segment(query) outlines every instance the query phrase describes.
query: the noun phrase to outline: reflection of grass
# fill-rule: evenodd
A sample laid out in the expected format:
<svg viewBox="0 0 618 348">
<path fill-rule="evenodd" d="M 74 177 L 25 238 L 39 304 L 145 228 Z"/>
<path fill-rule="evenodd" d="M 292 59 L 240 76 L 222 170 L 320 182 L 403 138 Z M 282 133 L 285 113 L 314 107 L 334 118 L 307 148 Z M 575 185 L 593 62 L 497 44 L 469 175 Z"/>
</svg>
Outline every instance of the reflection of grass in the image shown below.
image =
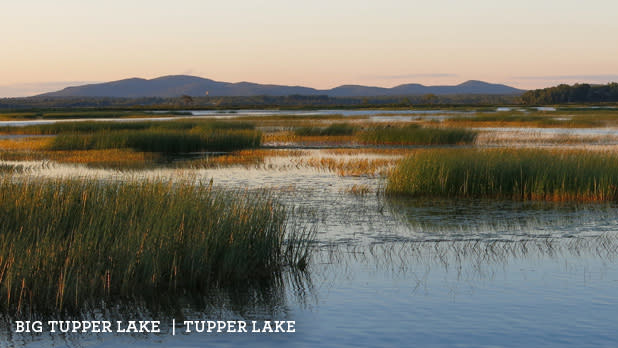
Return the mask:
<svg viewBox="0 0 618 348">
<path fill-rule="evenodd" d="M 204 186 L 180 183 L 143 182 L 104 183 L 93 181 L 35 181 L 18 182 L 6 177 L 0 180 L 0 222 L 0 304 L 5 311 L 36 310 L 81 310 L 104 300 L 142 296 L 156 299 L 166 292 L 177 294 L 205 289 L 212 286 L 266 280 L 276 276 L 284 266 L 303 267 L 306 263 L 308 247 L 304 236 L 292 234 L 289 243 L 285 243 L 286 212 L 268 194 L 223 192 Z"/>
<path fill-rule="evenodd" d="M 437 128 L 421 127 L 415 124 L 410 124 L 403 127 L 398 127 L 384 126 L 371 128 L 359 134 L 359 138 L 363 143 L 374 144 L 409 145 L 457 144 L 474 142 L 477 133 L 471 130 L 451 128 Z"/>
<path fill-rule="evenodd" d="M 451 149 L 420 151 L 404 160 L 393 170 L 388 179 L 387 193 L 421 196 L 474 197 L 487 197 L 540 200 L 566 201 L 570 200 L 583 201 L 605 201 L 618 199 L 618 156 L 614 154 L 579 151 L 515 150 L 496 150 Z"/>
</svg>

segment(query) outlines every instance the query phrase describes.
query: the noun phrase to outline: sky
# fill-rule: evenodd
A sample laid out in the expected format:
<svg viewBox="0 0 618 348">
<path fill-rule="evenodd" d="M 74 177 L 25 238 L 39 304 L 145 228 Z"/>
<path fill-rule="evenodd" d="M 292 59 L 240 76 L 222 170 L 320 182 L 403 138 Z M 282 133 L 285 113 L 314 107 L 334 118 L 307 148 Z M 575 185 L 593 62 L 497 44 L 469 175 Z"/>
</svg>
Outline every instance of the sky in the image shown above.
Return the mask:
<svg viewBox="0 0 618 348">
<path fill-rule="evenodd" d="M 326 88 L 347 84 L 357 84 L 390 87 L 405 83 L 440 84 L 457 84 L 471 79 L 504 84 L 526 89 L 547 87 L 561 83 L 605 83 L 618 80 L 618 0 L 521 0 L 513 1 L 491 0 L 373 1 L 351 0 L 233 0 L 219 1 L 197 0 L 117 0 L 95 1 L 71 0 L 4 0 L 0 6 L 0 97 L 21 96 L 56 90 L 71 85 L 117 80 L 132 77 L 153 78 L 165 75 L 188 74 L 228 82 L 244 81 Z"/>
</svg>

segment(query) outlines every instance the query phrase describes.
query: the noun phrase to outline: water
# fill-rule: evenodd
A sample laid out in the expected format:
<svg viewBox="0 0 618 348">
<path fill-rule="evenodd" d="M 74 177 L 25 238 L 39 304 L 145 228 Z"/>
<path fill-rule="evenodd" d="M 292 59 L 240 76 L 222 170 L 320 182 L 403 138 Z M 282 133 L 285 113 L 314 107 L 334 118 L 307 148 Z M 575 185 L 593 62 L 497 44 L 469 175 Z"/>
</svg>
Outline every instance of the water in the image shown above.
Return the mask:
<svg viewBox="0 0 618 348">
<path fill-rule="evenodd" d="M 92 315 L 115 320 L 137 320 L 147 318 L 163 321 L 161 334 L 136 334 L 6 335 L 6 345 L 24 346 L 118 346 L 231 347 L 244 345 L 254 347 L 454 347 L 527 347 L 532 346 L 593 347 L 618 345 L 617 291 L 618 207 L 611 204 L 569 204 L 535 203 L 482 200 L 442 200 L 388 199 L 376 194 L 385 185 L 380 179 L 365 177 L 339 177 L 324 171 L 291 165 L 291 158 L 275 158 L 261 167 L 187 171 L 162 170 L 143 173 L 128 173 L 28 162 L 28 175 L 37 177 L 82 176 L 108 179 L 186 177 L 228 187 L 270 188 L 276 191 L 284 204 L 305 210 L 291 223 L 317 228 L 316 249 L 307 274 L 291 275 L 263 289 L 238 293 L 209 293 L 200 304 L 181 298 L 175 312 L 152 313 L 138 306 Z M 294 320 L 297 332 L 280 334 L 170 334 L 173 320 Z M 368 185 L 370 193 L 358 196 L 348 192 L 351 185 Z"/>
<path fill-rule="evenodd" d="M 183 113 L 188 113 L 192 119 L 226 119 L 242 117 L 255 117 L 278 116 L 285 115 L 302 117 L 319 116 L 329 116 L 340 115 L 344 117 L 366 117 L 370 120 L 381 121 L 387 121 L 391 119 L 397 121 L 403 121 L 422 118 L 430 120 L 435 119 L 439 120 L 457 115 L 464 115 L 473 114 L 473 111 L 458 110 L 446 110 L 437 109 L 433 110 L 326 110 L 306 111 L 284 110 L 203 110 L 181 111 Z M 177 116 L 163 116 L 143 117 L 121 118 L 103 118 L 87 119 L 83 118 L 67 119 L 28 120 L 8 121 L 0 121 L 0 127 L 7 126 L 12 126 L 21 127 L 31 125 L 41 125 L 62 122 L 128 122 L 151 121 L 167 121 L 185 118 L 188 117 L 179 115 Z M 165 112 L 153 112 L 154 115 Z"/>
<path fill-rule="evenodd" d="M 422 120 L 442 120 L 457 116 L 472 116 L 478 113 L 493 112 L 495 110 L 484 111 L 461 109 L 452 110 L 448 109 L 398 110 L 340 110 L 336 109 L 328 110 L 316 110 L 308 111 L 267 109 L 269 110 L 187 110 L 179 112 L 189 114 L 191 118 L 222 119 L 227 119 L 243 117 L 292 116 L 304 117 L 319 116 L 334 116 L 339 115 L 345 117 L 366 117 L 369 121 L 384 122 Z M 101 118 L 89 119 L 79 118 L 73 119 L 0 121 L 0 126 L 15 126 L 38 125 L 60 122 L 126 122 L 149 121 L 167 121 L 176 119 L 187 118 L 181 115 L 175 116 L 162 116 L 127 118 Z M 534 110 L 541 111 L 553 111 L 557 109 L 550 107 L 536 107 L 534 108 L 517 108 L 516 112 L 526 112 Z M 497 107 L 495 111 L 513 111 L 514 109 L 507 107 Z M 153 116 L 167 111 L 152 111 Z"/>
</svg>

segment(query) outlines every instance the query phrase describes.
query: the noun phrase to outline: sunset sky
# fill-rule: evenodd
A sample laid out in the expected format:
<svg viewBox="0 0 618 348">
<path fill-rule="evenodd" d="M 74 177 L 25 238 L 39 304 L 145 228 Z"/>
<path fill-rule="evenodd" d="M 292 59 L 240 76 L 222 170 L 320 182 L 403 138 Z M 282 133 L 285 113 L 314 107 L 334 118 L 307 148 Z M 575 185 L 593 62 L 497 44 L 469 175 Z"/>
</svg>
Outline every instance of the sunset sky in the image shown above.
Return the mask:
<svg viewBox="0 0 618 348">
<path fill-rule="evenodd" d="M 293 1 L 287 0 L 238 0 L 216 1 L 192 0 L 163 1 L 157 0 L 109 0 L 103 1 L 61 0 L 6 0 L 0 8 L 0 96 L 23 96 L 91 82 L 102 82 L 133 77 L 153 78 L 164 75 L 188 74 L 229 82 L 245 81 L 327 88 L 343 84 L 360 84 L 390 87 L 404 83 L 455 84 L 471 79 L 506 84 L 521 88 L 538 88 L 563 83 L 587 82 L 602 83 L 618 80 L 618 1 L 612 0 L 526 0 L 510 1 L 488 0 L 380 1 L 334 0 Z"/>
</svg>

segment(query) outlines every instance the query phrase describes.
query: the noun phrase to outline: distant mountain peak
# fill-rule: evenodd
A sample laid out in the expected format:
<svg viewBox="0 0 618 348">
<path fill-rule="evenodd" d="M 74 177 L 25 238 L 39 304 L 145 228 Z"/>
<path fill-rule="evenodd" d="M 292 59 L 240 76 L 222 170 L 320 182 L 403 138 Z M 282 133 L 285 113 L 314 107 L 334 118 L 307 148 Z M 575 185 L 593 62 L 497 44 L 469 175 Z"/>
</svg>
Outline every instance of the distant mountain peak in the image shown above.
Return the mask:
<svg viewBox="0 0 618 348">
<path fill-rule="evenodd" d="M 459 86 L 480 85 L 492 85 L 491 83 L 483 82 L 485 81 L 475 80 L 468 80 L 458 85 Z"/>
<path fill-rule="evenodd" d="M 68 87 L 60 91 L 43 94 L 40 96 L 53 97 L 123 97 L 127 98 L 138 97 L 178 97 L 183 95 L 198 96 L 249 96 L 264 95 L 275 96 L 298 95 L 327 95 L 335 97 L 396 96 L 432 94 L 441 95 L 466 94 L 491 94 L 514 95 L 521 94 L 525 91 L 499 84 L 493 84 L 476 80 L 470 80 L 454 86 L 426 86 L 415 83 L 404 84 L 391 88 L 347 84 L 325 90 L 318 90 L 310 87 L 261 84 L 249 82 L 240 82 L 236 83 L 222 82 L 190 75 L 168 75 L 150 79 L 145 79 L 136 77 L 104 83 L 92 84 L 80 86 Z"/>
</svg>

